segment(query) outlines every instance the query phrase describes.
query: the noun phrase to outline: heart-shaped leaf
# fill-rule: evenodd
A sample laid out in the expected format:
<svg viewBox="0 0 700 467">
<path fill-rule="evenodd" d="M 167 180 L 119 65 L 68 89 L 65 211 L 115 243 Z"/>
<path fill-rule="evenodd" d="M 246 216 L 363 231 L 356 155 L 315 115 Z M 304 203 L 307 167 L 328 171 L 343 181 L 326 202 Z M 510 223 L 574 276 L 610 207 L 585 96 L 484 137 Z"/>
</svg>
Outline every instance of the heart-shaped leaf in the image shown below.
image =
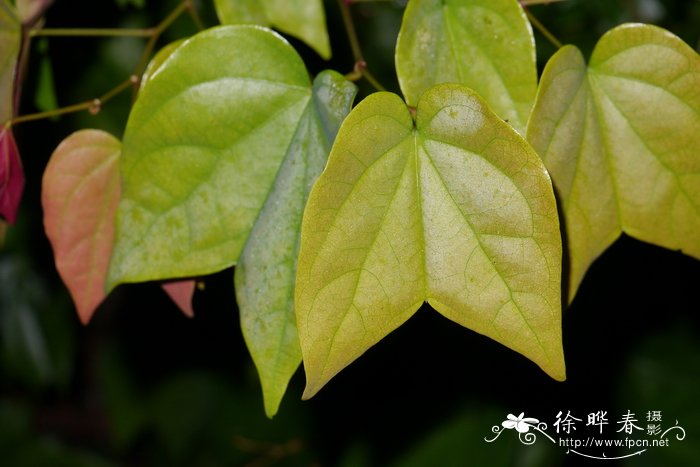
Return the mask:
<svg viewBox="0 0 700 467">
<path fill-rule="evenodd" d="M 517 0 L 411 0 L 406 9 L 397 42 L 396 55 L 396 69 L 402 91 L 409 105 L 415 105 L 422 93 L 435 84 L 446 83 L 460 83 L 473 89 L 486 99 L 495 112 L 523 134 L 529 113 L 534 101 L 537 85 L 534 36 L 527 18 Z"/>
<path fill-rule="evenodd" d="M 7 126 L 0 130 L 0 216 L 4 217 L 12 225 L 15 221 L 24 188 L 25 179 L 22 165 L 18 150 L 12 132 Z"/>
<path fill-rule="evenodd" d="M 310 82 L 303 62 L 287 42 L 269 30 L 253 26 L 222 26 L 195 35 L 174 51 L 144 86 L 131 112 L 124 137 L 123 154 L 120 163 L 123 191 L 118 211 L 116 241 L 108 278 L 109 289 L 119 283 L 205 275 L 235 264 L 266 198 L 311 96 Z"/>
<path fill-rule="evenodd" d="M 549 176 L 536 153 L 513 129 L 494 114 L 480 97 L 462 85 L 444 84 L 429 89 L 417 104 L 415 124 L 405 103 L 395 94 L 379 93 L 369 96 L 352 111 L 339 131 L 326 168 L 312 190 L 303 219 L 295 302 L 298 328 L 307 378 L 306 398 L 316 393 L 329 379 L 406 320 L 426 301 L 447 318 L 492 338 L 530 358 L 555 379 L 565 379 L 561 334 L 560 275 L 561 243 L 556 205 Z"/>
<path fill-rule="evenodd" d="M 528 139 L 541 156 L 552 175 L 564 213 L 570 268 L 569 299 L 573 297 L 589 265 L 623 232 L 642 240 L 673 249 L 680 249 L 687 254 L 700 258 L 700 91 L 700 56 L 678 38 L 663 29 L 649 25 L 629 24 L 613 29 L 600 39 L 587 67 L 579 50 L 572 46 L 565 47 L 552 57 L 543 74 L 536 104 L 528 127 Z"/>
<path fill-rule="evenodd" d="M 289 381 L 301 362 L 301 354 L 293 305 L 295 275 L 302 216 L 309 190 L 325 165 L 331 145 L 342 121 L 349 111 L 357 88 L 337 73 L 327 71 L 319 74 L 314 83 L 313 97 L 305 110 L 268 198 L 255 224 L 235 272 L 235 286 L 243 333 L 261 379 L 267 416 L 271 417 L 276 413 Z"/>
<path fill-rule="evenodd" d="M 300 39 L 310 46 L 325 59 L 329 59 L 331 55 L 330 44 L 326 25 L 325 12 L 322 0 L 215 0 L 214 4 L 220 21 L 224 24 L 254 24 L 273 27 Z"/>
<path fill-rule="evenodd" d="M 43 176 L 42 197 L 45 230 L 54 251 L 56 268 L 71 294 L 81 321 L 86 324 L 105 297 L 105 283 L 114 236 L 114 219 L 120 196 L 118 162 L 121 151 L 121 143 L 111 135 L 99 130 L 81 130 L 69 136 L 56 149 L 50 159 Z"/>
<path fill-rule="evenodd" d="M 13 116 L 13 92 L 15 72 L 21 37 L 21 25 L 15 10 L 7 0 L 0 0 L 0 126 Z"/>
</svg>

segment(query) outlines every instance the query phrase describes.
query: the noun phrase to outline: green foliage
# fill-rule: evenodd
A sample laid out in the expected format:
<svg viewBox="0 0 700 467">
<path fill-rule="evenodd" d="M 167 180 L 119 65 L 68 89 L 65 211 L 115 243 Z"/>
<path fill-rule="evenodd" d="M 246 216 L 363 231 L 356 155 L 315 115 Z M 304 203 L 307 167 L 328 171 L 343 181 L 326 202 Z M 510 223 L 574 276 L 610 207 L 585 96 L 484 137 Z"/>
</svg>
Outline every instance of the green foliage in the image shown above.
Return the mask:
<svg viewBox="0 0 700 467">
<path fill-rule="evenodd" d="M 308 103 L 265 203 L 257 219 L 235 272 L 235 284 L 243 334 L 259 373 L 265 398 L 266 411 L 269 417 L 275 414 L 290 379 L 301 362 L 301 355 L 294 311 L 294 292 L 297 256 L 299 247 L 302 216 L 310 188 L 325 166 L 330 147 L 341 123 L 349 111 L 357 88 L 336 72 L 326 71 L 318 75 L 314 83 L 312 99 Z"/>
<path fill-rule="evenodd" d="M 563 46 L 550 60 L 537 87 L 534 37 L 525 10 L 517 0 L 411 0 L 405 11 L 395 50 L 396 73 L 404 98 L 389 92 L 371 94 L 351 110 L 357 89 L 348 79 L 364 79 L 381 89 L 364 58 L 347 2 L 338 2 L 355 58 L 346 77 L 327 69 L 311 79 L 304 60 L 285 39 L 267 26 L 302 40 L 327 60 L 331 55 L 323 1 L 214 0 L 221 24 L 163 47 L 145 67 L 160 34 L 188 9 L 198 25 L 192 2 L 184 2 L 156 28 L 141 31 L 151 39 L 132 79 L 98 100 L 75 106 L 96 113 L 111 96 L 133 84 L 135 98 L 121 142 L 103 132 L 87 131 L 69 136 L 53 155 L 45 172 L 43 192 L 46 231 L 54 248 L 57 268 L 70 288 L 82 321 L 87 322 L 106 294 L 118 284 L 179 279 L 164 286 L 189 316 L 195 279 L 236 265 L 235 291 L 243 334 L 261 380 L 266 414 L 272 418 L 299 363 L 303 360 L 308 383 L 303 397 L 311 397 L 335 375 L 412 316 L 425 301 L 449 319 L 521 353 L 558 381 L 566 378 L 562 341 L 562 257 L 567 258 L 570 300 L 590 265 L 623 232 L 700 258 L 700 57 L 678 38 L 657 27 L 635 24 L 615 28 L 601 38 L 587 66 L 576 46 Z M 21 37 L 18 12 L 5 0 L 0 5 L 0 119 L 9 126 L 32 118 L 13 118 L 12 102 L 22 88 L 15 78 Z M 189 428 L 203 424 L 196 409 L 175 424 L 166 413 L 181 391 L 213 395 L 215 385 L 184 381 L 153 405 L 165 445 L 182 444 Z M 15 170 L 0 172 L 0 199 L 21 184 Z M 144 423 L 136 416 L 119 425 L 124 439 L 131 439 Z M 27 336 L 33 328 L 11 313 Z M 40 13 L 47 2 L 23 2 Z M 210 401 L 202 401 L 202 411 L 215 411 Z M 172 449 L 172 458 L 186 458 L 186 453 Z M 10 128 L 2 128 L 5 142 L 11 140 Z"/>
<path fill-rule="evenodd" d="M 629 24 L 611 30 L 598 42 L 587 68 L 580 52 L 573 46 L 564 47 L 553 56 L 543 74 L 537 101 L 528 129 L 528 139 L 541 156 L 551 173 L 562 203 L 565 221 L 571 271 L 569 293 L 572 300 L 589 265 L 623 232 L 643 240 L 700 257 L 700 127 L 700 56 L 679 39 L 663 29 L 647 25 Z"/>
<path fill-rule="evenodd" d="M 254 24 L 273 27 L 300 39 L 316 50 L 325 59 L 329 59 L 331 55 L 329 39 L 325 21 L 325 13 L 322 0 L 214 0 L 218 15 L 222 24 Z"/>
<path fill-rule="evenodd" d="M 311 95 L 311 90 L 303 63 L 291 47 L 279 37 L 261 28 L 250 26 L 223 26 L 197 34 L 178 48 L 145 85 L 131 113 L 124 137 L 123 155 L 120 162 L 123 192 L 117 215 L 116 241 L 108 278 L 108 289 L 119 283 L 209 274 L 235 264 L 267 195 Z"/>
<path fill-rule="evenodd" d="M 537 86 L 537 76 L 535 64 L 535 44 L 530 25 L 522 9 L 517 2 L 510 0 L 419 0 L 409 2 L 397 40 L 396 67 L 401 88 L 409 105 L 415 105 L 423 92 L 435 84 L 451 82 L 464 84 L 482 95 L 498 115 L 510 122 L 513 127 L 523 134 L 529 113 L 533 103 Z"/>
<path fill-rule="evenodd" d="M 425 92 L 418 103 L 415 122 L 400 97 L 388 93 L 372 94 L 356 107 L 343 124 L 325 170 L 313 190 L 305 212 L 297 277 L 297 318 L 307 378 L 306 398 L 312 396 L 335 374 L 409 318 L 425 300 L 451 320 L 482 333 L 526 355 L 556 379 L 565 379 L 561 342 L 560 287 L 561 247 L 555 201 L 547 172 L 532 148 L 508 125 L 501 121 L 474 92 L 460 85 L 440 85 Z"/>
</svg>

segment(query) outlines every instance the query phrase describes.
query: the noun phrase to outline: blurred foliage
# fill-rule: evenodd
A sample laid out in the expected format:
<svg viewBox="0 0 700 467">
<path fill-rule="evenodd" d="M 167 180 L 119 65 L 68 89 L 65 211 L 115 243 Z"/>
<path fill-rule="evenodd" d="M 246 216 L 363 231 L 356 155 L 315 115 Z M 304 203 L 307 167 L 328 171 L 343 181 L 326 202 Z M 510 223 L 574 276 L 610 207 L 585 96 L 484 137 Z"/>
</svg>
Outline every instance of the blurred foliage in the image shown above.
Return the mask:
<svg viewBox="0 0 700 467">
<path fill-rule="evenodd" d="M 700 261 L 623 237 L 592 266 L 563 322 L 569 380 L 556 384 L 520 356 L 468 330 L 453 326 L 427 307 L 337 377 L 313 399 L 302 403 L 303 376 L 298 372 L 276 418 L 265 419 L 258 379 L 241 337 L 230 269 L 205 279 L 206 288 L 195 295 L 195 319 L 187 320 L 154 283 L 121 287 L 102 305 L 91 325 L 83 328 L 57 275 L 41 223 L 39 188 L 47 159 L 59 141 L 78 128 L 95 127 L 121 136 L 132 99 L 125 92 L 94 117 L 87 112 L 16 126 L 17 140 L 24 155 L 28 185 L 17 225 L 10 228 L 0 255 L 0 464 L 4 466 L 217 465 L 284 466 L 332 465 L 347 466 L 491 465 L 520 466 L 589 465 L 559 449 L 551 450 L 544 444 L 524 447 L 512 437 L 490 444 L 483 441 L 509 412 L 552 421 L 559 410 L 608 412 L 663 410 L 665 427 L 677 422 L 687 430 L 686 440 L 629 460 L 628 466 L 688 466 L 700 459 L 699 390 Z M 100 95 L 126 78 L 135 68 L 145 43 L 143 39 L 99 39 L 51 38 L 48 47 L 37 40 L 33 46 L 21 110 L 23 115 L 51 105 L 52 86 L 57 106 L 71 104 Z M 647 21 L 666 27 L 697 49 L 700 29 L 700 0 L 570 0 L 530 9 L 562 42 L 578 44 L 587 55 L 601 34 L 623 21 Z M 147 27 L 158 23 L 178 2 L 134 0 L 57 0 L 47 13 L 46 27 Z M 353 4 L 352 11 L 371 71 L 391 90 L 398 90 L 392 55 L 405 1 Z M 301 42 L 292 39 L 314 75 L 327 66 L 348 73 L 353 65 L 335 0 L 326 1 L 334 58 L 327 64 Z M 183 16 L 161 39 L 160 46 L 195 32 L 191 21 Z M 207 25 L 216 24 L 211 1 L 196 2 Z M 555 49 L 537 32 L 540 66 Z M 372 90 L 362 83 L 364 96 Z"/>
</svg>

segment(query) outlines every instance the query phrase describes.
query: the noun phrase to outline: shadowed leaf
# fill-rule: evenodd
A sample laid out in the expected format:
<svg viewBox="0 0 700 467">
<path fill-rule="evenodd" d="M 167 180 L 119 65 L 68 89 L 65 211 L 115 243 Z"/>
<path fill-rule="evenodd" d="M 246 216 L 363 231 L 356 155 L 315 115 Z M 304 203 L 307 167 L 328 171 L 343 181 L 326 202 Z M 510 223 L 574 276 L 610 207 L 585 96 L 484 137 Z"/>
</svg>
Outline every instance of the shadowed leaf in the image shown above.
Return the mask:
<svg viewBox="0 0 700 467">
<path fill-rule="evenodd" d="M 276 413 L 289 381 L 301 362 L 301 357 L 293 305 L 294 288 L 301 220 L 309 190 L 325 165 L 330 148 L 341 123 L 349 111 L 357 88 L 336 72 L 324 71 L 314 81 L 313 96 L 303 114 L 268 198 L 255 224 L 235 272 L 235 286 L 243 333 L 261 379 L 267 416 L 271 417 Z"/>
</svg>

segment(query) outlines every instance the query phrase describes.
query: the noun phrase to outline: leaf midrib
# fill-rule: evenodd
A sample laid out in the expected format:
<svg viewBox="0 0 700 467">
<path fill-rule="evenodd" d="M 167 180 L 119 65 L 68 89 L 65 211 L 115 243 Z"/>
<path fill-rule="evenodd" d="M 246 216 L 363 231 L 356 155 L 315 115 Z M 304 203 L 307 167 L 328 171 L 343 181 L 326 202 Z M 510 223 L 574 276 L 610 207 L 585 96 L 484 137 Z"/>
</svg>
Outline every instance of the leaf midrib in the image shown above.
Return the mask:
<svg viewBox="0 0 700 467">
<path fill-rule="evenodd" d="M 483 244 L 479 233 L 465 214 L 460 207 L 459 203 L 455 200 L 444 179 L 440 171 L 435 164 L 427 148 L 422 145 L 426 158 L 449 197 L 449 200 L 460 214 L 467 226 L 472 232 L 480 250 L 496 271 L 499 278 L 508 291 L 510 301 L 517 310 L 526 326 L 535 337 L 540 348 L 551 365 L 552 361 L 537 332 L 532 327 L 529 321 L 523 312 L 519 304 L 513 295 L 514 291 L 496 264 L 492 261 Z M 496 332 L 501 335 L 494 323 L 495 319 L 508 302 L 506 302 L 498 310 L 491 321 L 491 325 Z M 546 297 L 538 293 L 538 295 L 547 303 L 551 314 L 552 307 Z M 426 290 L 426 301 L 430 299 Z M 532 221 L 532 211 L 530 211 L 530 217 Z M 424 274 L 427 276 L 427 269 Z M 528 208 L 531 208 L 528 202 Z"/>
</svg>

